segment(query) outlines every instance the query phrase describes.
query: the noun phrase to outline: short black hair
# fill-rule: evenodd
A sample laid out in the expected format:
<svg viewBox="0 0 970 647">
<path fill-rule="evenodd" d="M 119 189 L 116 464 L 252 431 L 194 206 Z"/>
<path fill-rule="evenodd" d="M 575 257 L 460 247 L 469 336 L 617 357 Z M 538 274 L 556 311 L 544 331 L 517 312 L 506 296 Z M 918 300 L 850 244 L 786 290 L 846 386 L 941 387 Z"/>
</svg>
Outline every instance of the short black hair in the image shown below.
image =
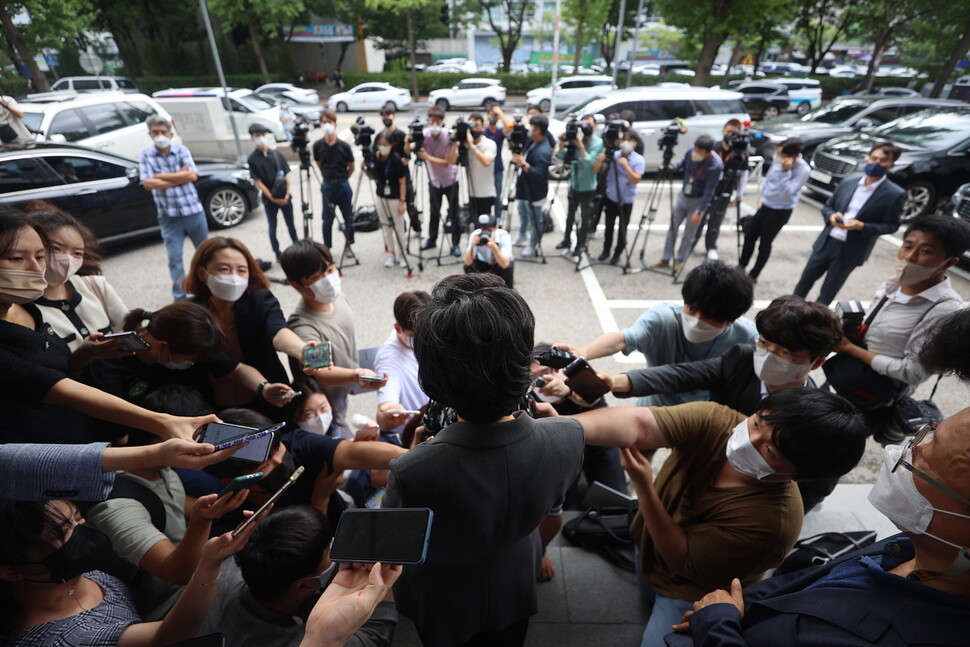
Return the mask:
<svg viewBox="0 0 970 647">
<path fill-rule="evenodd" d="M 804 143 L 802 139 L 797 137 L 790 137 L 782 141 L 779 145 L 781 148 L 781 154 L 788 156 L 800 155 L 804 149 Z"/>
<path fill-rule="evenodd" d="M 388 116 L 396 116 L 396 109 L 391 102 L 380 109 L 379 114 L 381 117 Z"/>
<path fill-rule="evenodd" d="M 396 323 L 400 325 L 401 329 L 407 331 L 412 331 L 414 318 L 419 310 L 430 303 L 431 297 L 426 291 L 418 291 L 409 291 L 401 293 L 395 300 L 393 304 L 393 311 Z"/>
<path fill-rule="evenodd" d="M 249 126 L 248 131 L 250 135 L 259 134 L 269 133 L 270 132 L 268 128 L 262 124 L 254 123 Z"/>
<path fill-rule="evenodd" d="M 443 121 L 445 118 L 446 112 L 441 106 L 433 105 L 428 108 L 427 113 L 428 118 L 432 118 L 432 117 L 441 119 Z"/>
<path fill-rule="evenodd" d="M 433 287 L 431 303 L 420 310 L 415 320 L 413 345 L 419 368 L 419 382 L 424 392 L 438 403 L 454 408 L 461 418 L 476 423 L 492 422 L 518 409 L 519 402 L 530 386 L 530 367 L 534 336 L 535 319 L 527 303 L 518 293 L 506 287 L 503 279 L 488 273 L 448 276 Z"/>
<path fill-rule="evenodd" d="M 970 224 L 966 223 L 962 218 L 937 215 L 930 215 L 913 221 L 905 231 L 904 238 L 914 231 L 921 231 L 931 236 L 943 245 L 947 257 L 960 257 L 970 246 Z"/>
<path fill-rule="evenodd" d="M 755 321 L 759 334 L 767 341 L 780 345 L 790 352 L 808 351 L 812 359 L 826 356 L 839 345 L 843 337 L 842 323 L 832 310 L 822 304 L 811 302 L 794 295 L 785 295 L 774 299 L 768 307 L 756 314 Z"/>
<path fill-rule="evenodd" d="M 884 141 L 874 144 L 870 149 L 870 153 L 876 150 L 880 150 L 890 157 L 893 162 L 897 161 L 902 153 L 902 149 L 894 143 L 890 141 Z"/>
<path fill-rule="evenodd" d="M 322 243 L 307 239 L 296 242 L 283 251 L 279 260 L 280 266 L 286 276 L 287 280 L 294 283 L 299 283 L 304 279 L 322 270 L 324 271 L 335 262 L 329 248 Z"/>
<path fill-rule="evenodd" d="M 315 576 L 326 549 L 333 537 L 332 527 L 326 516 L 314 507 L 296 505 L 287 507 L 273 513 L 260 522 L 251 538 L 235 557 L 243 579 L 255 599 L 262 602 L 275 603 L 283 599 L 292 584 L 302 578 Z"/>
<path fill-rule="evenodd" d="M 970 309 L 964 308 L 939 319 L 932 327 L 923 346 L 919 352 L 918 361 L 929 373 L 953 374 L 965 382 L 970 382 Z"/>
<path fill-rule="evenodd" d="M 474 112 L 469 115 L 468 119 L 469 121 L 474 120 L 476 120 L 484 123 L 484 119 L 481 113 L 477 112 Z"/>
<path fill-rule="evenodd" d="M 709 152 L 713 151 L 714 147 L 714 141 L 712 137 L 708 135 L 701 135 L 696 138 L 693 145 L 695 148 Z"/>
<path fill-rule="evenodd" d="M 753 303 L 754 285 L 750 276 L 740 268 L 728 265 L 720 261 L 708 261 L 688 272 L 681 291 L 684 303 L 694 310 L 699 310 L 703 316 L 714 321 L 725 322 L 733 321 L 746 312 Z"/>
<path fill-rule="evenodd" d="M 530 127 L 537 127 L 544 136 L 548 133 L 549 123 L 548 118 L 541 114 L 530 117 L 529 123 Z"/>
<path fill-rule="evenodd" d="M 761 402 L 758 411 L 761 419 L 773 425 L 772 442 L 786 458 L 795 464 L 799 479 L 828 479 L 840 477 L 855 467 L 863 455 L 870 431 L 862 414 L 855 406 L 840 396 L 824 390 L 807 387 L 795 387 L 782 389 L 765 397 Z"/>
</svg>

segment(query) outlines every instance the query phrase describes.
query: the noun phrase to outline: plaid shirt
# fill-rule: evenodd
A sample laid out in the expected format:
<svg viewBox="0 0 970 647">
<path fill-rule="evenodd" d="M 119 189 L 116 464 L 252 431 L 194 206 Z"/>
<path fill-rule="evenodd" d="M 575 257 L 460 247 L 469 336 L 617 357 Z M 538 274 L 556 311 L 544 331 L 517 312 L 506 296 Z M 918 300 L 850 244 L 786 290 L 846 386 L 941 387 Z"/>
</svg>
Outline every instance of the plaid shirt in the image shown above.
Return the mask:
<svg viewBox="0 0 970 647">
<path fill-rule="evenodd" d="M 169 154 L 163 155 L 155 146 L 141 151 L 139 158 L 139 170 L 140 182 L 152 178 L 161 173 L 176 173 L 182 171 L 184 166 L 193 171 L 198 172 L 189 150 L 184 146 L 172 144 Z M 194 184 L 190 182 L 166 189 L 151 190 L 159 214 L 172 217 L 194 215 L 204 211 Z"/>
</svg>

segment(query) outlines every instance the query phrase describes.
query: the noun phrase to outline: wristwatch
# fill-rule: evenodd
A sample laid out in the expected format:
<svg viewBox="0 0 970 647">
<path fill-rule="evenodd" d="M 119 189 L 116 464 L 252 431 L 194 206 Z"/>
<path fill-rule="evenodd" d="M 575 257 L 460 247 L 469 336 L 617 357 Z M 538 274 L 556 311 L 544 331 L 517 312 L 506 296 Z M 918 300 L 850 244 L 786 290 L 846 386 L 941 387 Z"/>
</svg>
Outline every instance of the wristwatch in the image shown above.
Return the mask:
<svg viewBox="0 0 970 647">
<path fill-rule="evenodd" d="M 263 397 L 263 392 L 266 386 L 271 383 L 267 381 L 261 381 L 256 388 L 256 395 L 261 398 Z"/>
</svg>

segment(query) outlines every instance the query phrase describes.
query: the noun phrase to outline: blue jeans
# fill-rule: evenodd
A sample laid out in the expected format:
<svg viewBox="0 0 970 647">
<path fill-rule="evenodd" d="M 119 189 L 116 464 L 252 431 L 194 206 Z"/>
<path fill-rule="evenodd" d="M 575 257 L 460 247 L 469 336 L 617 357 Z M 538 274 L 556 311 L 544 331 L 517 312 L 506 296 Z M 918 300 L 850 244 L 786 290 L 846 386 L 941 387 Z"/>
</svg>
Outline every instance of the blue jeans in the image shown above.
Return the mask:
<svg viewBox="0 0 970 647">
<path fill-rule="evenodd" d="M 292 198 L 286 205 L 282 206 L 270 201 L 263 197 L 262 201 L 266 215 L 268 224 L 270 242 L 274 254 L 278 260 L 281 253 L 279 244 L 276 233 L 277 225 L 277 216 L 280 210 L 282 210 L 284 220 L 292 242 L 295 243 L 299 240 L 294 223 L 294 216 Z"/>
<path fill-rule="evenodd" d="M 502 214 L 502 205 L 504 197 L 502 193 L 504 178 L 504 170 L 502 171 L 497 171 L 494 173 L 495 195 L 495 207 L 494 212 L 497 220 L 501 220 Z"/>
<path fill-rule="evenodd" d="M 672 632 L 672 625 L 680 623 L 684 613 L 689 610 L 693 609 L 693 602 L 670 598 L 656 592 L 643 576 L 639 550 L 635 548 L 634 553 L 635 569 L 638 583 L 644 598 L 653 602 L 650 616 L 642 637 L 641 647 L 663 647 L 664 643 L 663 637 Z"/>
<path fill-rule="evenodd" d="M 348 180 L 344 180 L 339 182 L 333 183 L 326 181 L 322 182 L 323 204 L 323 221 L 322 230 L 325 246 L 332 248 L 332 224 L 335 218 L 335 207 L 339 207 L 344 219 L 346 243 L 352 245 L 354 241 L 352 202 L 352 191 Z"/>
<path fill-rule="evenodd" d="M 180 300 L 186 297 L 182 284 L 184 279 L 183 249 L 185 236 L 188 236 L 196 249 L 208 236 L 208 229 L 207 220 L 203 211 L 185 216 L 173 216 L 159 215 L 158 220 L 167 255 L 169 272 L 172 283 L 172 295 L 175 300 Z"/>
<path fill-rule="evenodd" d="M 528 233 L 530 246 L 535 247 L 538 245 L 540 236 L 540 229 L 542 225 L 542 207 L 533 205 L 529 201 L 525 200 L 519 199 L 518 204 L 520 219 L 521 230 Z"/>
</svg>

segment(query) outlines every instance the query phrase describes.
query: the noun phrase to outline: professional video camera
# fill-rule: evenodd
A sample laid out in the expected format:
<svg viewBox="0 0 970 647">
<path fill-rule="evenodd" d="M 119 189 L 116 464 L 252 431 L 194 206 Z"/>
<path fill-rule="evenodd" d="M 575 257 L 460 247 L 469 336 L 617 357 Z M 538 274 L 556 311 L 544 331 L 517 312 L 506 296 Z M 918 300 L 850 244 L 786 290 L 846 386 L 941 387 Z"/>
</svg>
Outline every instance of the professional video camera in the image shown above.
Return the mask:
<svg viewBox="0 0 970 647">
<path fill-rule="evenodd" d="M 865 327 L 864 323 L 865 315 L 865 309 L 860 301 L 839 301 L 836 306 L 835 310 L 836 316 L 841 319 L 844 335 L 852 342 L 858 344 L 865 333 Z"/>
<path fill-rule="evenodd" d="M 748 154 L 752 141 L 751 133 L 744 126 L 733 134 L 728 141 L 731 151 L 731 155 L 725 166 L 725 170 L 741 171 L 748 169 Z"/>
<path fill-rule="evenodd" d="M 467 138 L 469 129 L 469 125 L 462 117 L 458 117 L 455 122 L 454 127 L 451 133 L 450 141 L 458 143 L 458 162 L 460 166 L 468 166 L 468 151 Z"/>
<path fill-rule="evenodd" d="M 365 170 L 373 171 L 376 166 L 375 155 L 372 148 L 373 138 L 375 131 L 373 127 L 365 123 L 363 116 L 358 116 L 354 124 L 349 127 L 354 136 L 354 143 L 361 149 L 363 160 L 363 166 Z"/>
<path fill-rule="evenodd" d="M 580 131 L 580 122 L 575 119 L 571 119 L 566 125 L 564 135 L 565 149 L 564 162 L 568 164 L 576 160 L 577 146 L 575 143 Z"/>
<path fill-rule="evenodd" d="M 544 366 L 558 370 L 563 369 L 571 363 L 575 358 L 569 351 L 557 348 L 551 348 L 549 350 L 533 354 L 533 360 Z"/>
<path fill-rule="evenodd" d="M 409 134 L 409 138 L 412 145 L 412 150 L 416 153 L 422 149 L 424 141 L 424 132 L 425 124 L 416 117 L 408 126 Z"/>
<path fill-rule="evenodd" d="M 661 133 L 657 143 L 660 150 L 671 149 L 675 148 L 678 142 L 679 136 L 681 133 L 682 127 L 678 120 L 673 120 Z"/>
<path fill-rule="evenodd" d="M 422 421 L 425 428 L 425 438 L 430 438 L 446 427 L 458 421 L 458 415 L 453 409 L 430 399 Z M 530 391 L 521 397 L 518 408 L 534 418 L 536 417 L 536 400 Z"/>
<path fill-rule="evenodd" d="M 513 154 L 521 154 L 529 140 L 529 131 L 523 123 L 521 115 L 515 115 L 514 119 L 514 123 L 508 135 L 509 150 Z"/>
<path fill-rule="evenodd" d="M 309 168 L 311 159 L 308 147 L 308 134 L 310 127 L 309 121 L 303 115 L 296 115 L 292 131 L 291 149 L 298 154 L 302 168 Z"/>
<path fill-rule="evenodd" d="M 622 119 L 614 118 L 608 121 L 603 132 L 603 139 L 605 147 L 605 151 L 608 158 L 611 158 L 613 154 L 619 147 L 619 141 L 625 133 L 629 126 L 628 122 Z"/>
</svg>

